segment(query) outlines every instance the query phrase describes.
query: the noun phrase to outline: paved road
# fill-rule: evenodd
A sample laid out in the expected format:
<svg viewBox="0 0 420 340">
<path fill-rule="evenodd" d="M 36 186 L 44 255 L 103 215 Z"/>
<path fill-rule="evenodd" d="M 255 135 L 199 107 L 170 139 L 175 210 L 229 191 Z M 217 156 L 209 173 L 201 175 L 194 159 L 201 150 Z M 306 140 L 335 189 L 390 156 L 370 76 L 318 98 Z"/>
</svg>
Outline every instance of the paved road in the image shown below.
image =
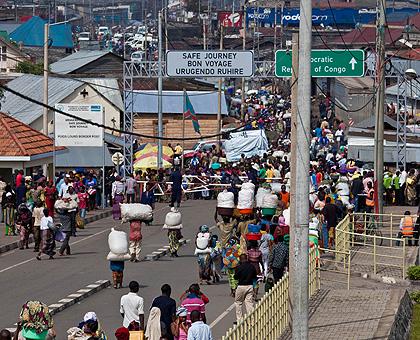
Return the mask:
<svg viewBox="0 0 420 340">
<path fill-rule="evenodd" d="M 49 304 L 54 303 L 81 288 L 100 279 L 110 279 L 109 262 L 104 259 L 108 251 L 107 238 L 109 230 L 115 223 L 110 217 L 103 220 L 89 224 L 87 229 L 79 233 L 78 237 L 72 239 L 72 256 L 59 258 L 53 261 L 45 260 L 38 262 L 31 250 L 9 252 L 0 256 L 0 297 L 3 306 L 8 306 L 0 315 L 0 327 L 10 327 L 15 322 L 21 306 L 27 299 L 39 299 Z M 125 284 L 134 279 L 141 283 L 140 295 L 144 297 L 147 310 L 154 297 L 160 294 L 160 286 L 164 283 L 169 283 L 173 288 L 173 297 L 178 301 L 181 294 L 190 284 L 197 281 L 196 259 L 193 255 L 194 247 L 192 243 L 181 248 L 180 257 L 175 259 L 165 257 L 155 262 L 127 263 L 124 280 Z M 66 330 L 80 321 L 84 313 L 91 310 L 96 311 L 105 329 L 109 335 L 122 324 L 118 309 L 120 296 L 126 293 L 127 289 L 117 290 L 110 288 L 98 293 L 60 313 L 54 317 L 59 339 L 63 339 Z M 220 285 L 203 286 L 203 291 L 211 298 L 207 309 L 208 323 L 217 322 L 213 327 L 214 336 L 219 339 L 232 324 L 235 312 L 222 313 L 232 305 L 233 299 L 228 296 L 229 289 L 225 279 Z M 202 224 L 213 225 L 215 201 L 186 201 L 182 207 L 184 228 L 183 233 L 185 238 L 193 240 L 198 226 Z M 160 227 L 169 208 L 163 205 L 157 205 L 154 225 L 143 229 L 143 246 L 142 253 L 143 257 L 167 244 L 166 234 Z"/>
</svg>

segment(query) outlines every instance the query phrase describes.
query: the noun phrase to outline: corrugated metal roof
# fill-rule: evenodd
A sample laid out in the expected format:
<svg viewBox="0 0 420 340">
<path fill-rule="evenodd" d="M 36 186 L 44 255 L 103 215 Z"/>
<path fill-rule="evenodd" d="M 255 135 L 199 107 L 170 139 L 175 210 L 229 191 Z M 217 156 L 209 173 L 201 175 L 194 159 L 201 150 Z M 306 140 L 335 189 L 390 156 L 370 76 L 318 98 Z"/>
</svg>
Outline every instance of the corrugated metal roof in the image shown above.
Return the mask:
<svg viewBox="0 0 420 340">
<path fill-rule="evenodd" d="M 9 35 L 18 28 L 22 24 L 14 23 L 0 23 L 0 31 L 5 31 Z"/>
<path fill-rule="evenodd" d="M 194 109 L 196 114 L 217 114 L 218 110 L 218 92 L 198 91 L 188 91 L 187 93 Z M 157 91 L 135 91 L 133 94 L 133 103 L 134 101 L 133 109 L 135 113 L 157 113 L 158 107 L 158 100 Z M 162 106 L 164 115 L 168 113 L 183 114 L 183 91 L 163 91 Z M 222 96 L 221 114 L 226 115 L 228 114 L 225 96 Z M 128 97 L 130 101 L 131 96 Z"/>
<path fill-rule="evenodd" d="M 67 74 L 72 72 L 86 65 L 111 52 L 107 51 L 101 51 L 81 50 L 66 57 L 50 65 L 50 68 L 53 73 Z"/>
<path fill-rule="evenodd" d="M 80 80 L 90 83 L 93 88 L 100 93 L 107 99 L 115 106 L 122 111 L 124 111 L 124 106 L 122 97 L 121 92 L 119 88 L 118 80 L 114 78 L 80 78 Z"/>
<path fill-rule="evenodd" d="M 7 91 L 4 91 L 4 101 L 2 104 L 2 111 L 6 112 L 11 116 L 28 125 L 32 123 L 37 119 L 42 116 L 43 107 L 26 100 Z M 11 81 L 6 85 L 14 90 L 18 91 L 22 94 L 39 101 L 43 102 L 43 77 L 39 76 L 26 74 Z M 49 93 L 49 105 L 52 106 L 60 102 L 84 84 L 79 81 L 65 78 L 49 77 L 48 91 Z"/>
</svg>

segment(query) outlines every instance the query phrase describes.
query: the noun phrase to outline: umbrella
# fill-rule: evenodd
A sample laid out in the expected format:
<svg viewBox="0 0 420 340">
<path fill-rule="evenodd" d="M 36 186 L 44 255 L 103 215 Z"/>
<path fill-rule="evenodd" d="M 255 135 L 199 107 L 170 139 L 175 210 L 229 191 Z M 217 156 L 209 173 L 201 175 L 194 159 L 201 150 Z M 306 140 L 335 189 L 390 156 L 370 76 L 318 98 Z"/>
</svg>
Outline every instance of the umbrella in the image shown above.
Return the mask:
<svg viewBox="0 0 420 340">
<path fill-rule="evenodd" d="M 157 161 L 158 147 L 156 144 L 148 143 L 139 146 L 138 150 L 135 154 L 134 169 L 145 169 L 149 168 L 153 169 L 157 169 Z M 162 165 L 165 169 L 171 167 L 171 163 L 173 152 L 171 148 L 167 146 L 162 146 Z"/>
<path fill-rule="evenodd" d="M 146 158 L 144 158 L 138 161 L 136 160 L 134 163 L 134 169 L 137 170 L 154 169 L 158 169 L 157 163 L 157 159 L 156 154 L 154 157 L 150 156 Z M 164 159 L 162 161 L 162 168 L 169 168 L 173 165 L 172 164 Z"/>
</svg>

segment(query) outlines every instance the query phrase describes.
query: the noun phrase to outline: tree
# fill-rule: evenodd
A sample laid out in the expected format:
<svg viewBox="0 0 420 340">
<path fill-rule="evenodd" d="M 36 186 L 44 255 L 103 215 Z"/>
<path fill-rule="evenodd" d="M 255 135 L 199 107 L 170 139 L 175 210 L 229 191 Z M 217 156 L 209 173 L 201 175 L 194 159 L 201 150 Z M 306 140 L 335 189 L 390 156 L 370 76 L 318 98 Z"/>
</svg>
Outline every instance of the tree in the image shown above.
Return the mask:
<svg viewBox="0 0 420 340">
<path fill-rule="evenodd" d="M 39 75 L 43 74 L 44 69 L 43 62 L 33 63 L 29 61 L 22 61 L 18 63 L 16 67 L 16 71 L 20 73 L 30 74 Z"/>
</svg>

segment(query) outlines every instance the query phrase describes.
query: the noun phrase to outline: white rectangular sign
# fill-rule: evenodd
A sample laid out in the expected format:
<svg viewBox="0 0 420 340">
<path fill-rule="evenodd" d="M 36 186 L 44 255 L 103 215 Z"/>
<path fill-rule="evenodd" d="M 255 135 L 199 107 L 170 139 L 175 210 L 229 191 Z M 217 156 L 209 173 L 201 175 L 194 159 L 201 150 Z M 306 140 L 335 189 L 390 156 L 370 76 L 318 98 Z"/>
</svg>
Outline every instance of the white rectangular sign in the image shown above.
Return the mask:
<svg viewBox="0 0 420 340">
<path fill-rule="evenodd" d="M 104 137 L 103 132 L 103 128 L 95 126 L 90 124 L 64 115 L 57 112 L 55 112 L 54 128 L 55 134 L 55 146 L 88 146 L 99 147 L 103 146 L 103 141 Z M 56 109 L 79 117 L 99 124 L 103 124 L 103 110 L 102 105 L 90 104 L 55 104 Z"/>
<path fill-rule="evenodd" d="M 166 72 L 168 77 L 205 77 L 234 78 L 249 77 L 253 76 L 254 70 L 253 51 L 218 50 L 207 50 L 205 51 L 199 50 L 197 51 L 168 51 L 166 55 Z"/>
</svg>

